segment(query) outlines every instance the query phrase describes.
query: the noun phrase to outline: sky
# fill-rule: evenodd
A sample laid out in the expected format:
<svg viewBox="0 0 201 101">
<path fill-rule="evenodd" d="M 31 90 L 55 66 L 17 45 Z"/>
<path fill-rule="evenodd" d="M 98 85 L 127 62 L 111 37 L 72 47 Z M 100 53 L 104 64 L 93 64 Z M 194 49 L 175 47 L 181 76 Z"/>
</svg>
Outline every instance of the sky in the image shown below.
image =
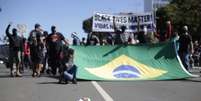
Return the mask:
<svg viewBox="0 0 201 101">
<path fill-rule="evenodd" d="M 27 26 L 27 31 L 24 35 L 24 36 L 28 36 L 29 32 L 33 29 L 35 24 L 38 23 L 41 25 L 42 29 L 46 30 L 46 31 L 50 32 L 50 27 L 53 25 L 57 26 L 57 30 L 63 34 L 67 39 L 71 40 L 70 36 L 72 32 L 77 32 L 79 37 L 82 38 L 82 37 L 86 37 L 87 34 L 83 31 L 82 26 L 82 21 L 92 16 L 96 12 L 108 13 L 110 14 L 124 12 L 129 12 L 140 13 L 144 11 L 144 0 L 0 0 L 0 35 L 1 39 L 5 34 L 5 30 L 10 21 L 11 22 L 13 23 L 13 27 L 16 27 L 17 24 L 23 24 Z"/>
</svg>

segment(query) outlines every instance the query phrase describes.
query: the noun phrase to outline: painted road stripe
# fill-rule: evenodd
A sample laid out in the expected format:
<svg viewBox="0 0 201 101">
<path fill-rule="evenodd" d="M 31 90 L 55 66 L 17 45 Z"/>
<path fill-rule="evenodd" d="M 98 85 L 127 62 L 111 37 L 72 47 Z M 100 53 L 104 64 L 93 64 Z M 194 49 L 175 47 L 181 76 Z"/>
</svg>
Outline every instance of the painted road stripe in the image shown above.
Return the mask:
<svg viewBox="0 0 201 101">
<path fill-rule="evenodd" d="M 108 93 L 95 81 L 93 81 L 91 82 L 96 89 L 101 95 L 104 99 L 106 101 L 114 101 Z"/>
</svg>

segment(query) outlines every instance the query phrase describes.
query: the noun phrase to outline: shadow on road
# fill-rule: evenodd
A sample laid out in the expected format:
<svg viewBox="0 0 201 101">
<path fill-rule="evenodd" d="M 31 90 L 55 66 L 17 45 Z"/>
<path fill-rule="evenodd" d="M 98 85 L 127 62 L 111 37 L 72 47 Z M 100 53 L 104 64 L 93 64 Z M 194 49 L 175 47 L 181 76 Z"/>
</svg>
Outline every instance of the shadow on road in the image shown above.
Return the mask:
<svg viewBox="0 0 201 101">
<path fill-rule="evenodd" d="M 0 75 L 0 78 L 14 78 L 9 75 Z"/>
<path fill-rule="evenodd" d="M 201 84 L 201 78 L 200 77 L 198 78 L 188 78 L 182 81 L 185 82 L 200 82 Z"/>
<path fill-rule="evenodd" d="M 45 84 L 43 85 L 48 84 L 58 84 L 58 82 L 41 82 L 36 84 Z"/>
</svg>

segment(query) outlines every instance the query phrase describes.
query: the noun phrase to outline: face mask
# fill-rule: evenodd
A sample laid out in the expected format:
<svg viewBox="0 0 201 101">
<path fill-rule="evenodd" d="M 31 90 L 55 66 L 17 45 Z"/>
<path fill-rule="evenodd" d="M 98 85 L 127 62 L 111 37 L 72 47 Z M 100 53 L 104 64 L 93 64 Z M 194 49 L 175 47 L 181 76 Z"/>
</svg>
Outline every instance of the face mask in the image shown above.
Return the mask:
<svg viewBox="0 0 201 101">
<path fill-rule="evenodd" d="M 14 28 L 12 31 L 14 36 L 18 35 L 17 34 L 17 29 Z"/>
</svg>

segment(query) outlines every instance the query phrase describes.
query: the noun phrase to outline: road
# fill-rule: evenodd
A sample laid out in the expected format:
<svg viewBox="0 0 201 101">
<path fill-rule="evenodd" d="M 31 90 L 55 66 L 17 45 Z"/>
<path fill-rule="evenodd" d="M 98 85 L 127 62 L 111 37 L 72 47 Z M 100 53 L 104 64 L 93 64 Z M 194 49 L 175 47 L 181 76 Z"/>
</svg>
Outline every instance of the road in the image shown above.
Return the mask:
<svg viewBox="0 0 201 101">
<path fill-rule="evenodd" d="M 78 84 L 66 84 L 68 85 L 61 84 L 57 84 L 58 80 L 56 78 L 52 78 L 47 76 L 45 76 L 38 78 L 32 78 L 29 71 L 25 71 L 23 78 L 13 78 L 9 77 L 9 70 L 4 67 L 5 66 L 0 65 L 0 101 L 77 101 L 83 97 L 89 97 L 93 101 L 106 101 L 104 100 L 113 101 L 201 101 L 201 78 L 193 78 L 182 80 L 157 81 L 131 81 L 127 82 L 119 81 L 111 82 L 107 81 L 78 81 Z M 197 69 L 192 72 L 199 74 Z"/>
</svg>

